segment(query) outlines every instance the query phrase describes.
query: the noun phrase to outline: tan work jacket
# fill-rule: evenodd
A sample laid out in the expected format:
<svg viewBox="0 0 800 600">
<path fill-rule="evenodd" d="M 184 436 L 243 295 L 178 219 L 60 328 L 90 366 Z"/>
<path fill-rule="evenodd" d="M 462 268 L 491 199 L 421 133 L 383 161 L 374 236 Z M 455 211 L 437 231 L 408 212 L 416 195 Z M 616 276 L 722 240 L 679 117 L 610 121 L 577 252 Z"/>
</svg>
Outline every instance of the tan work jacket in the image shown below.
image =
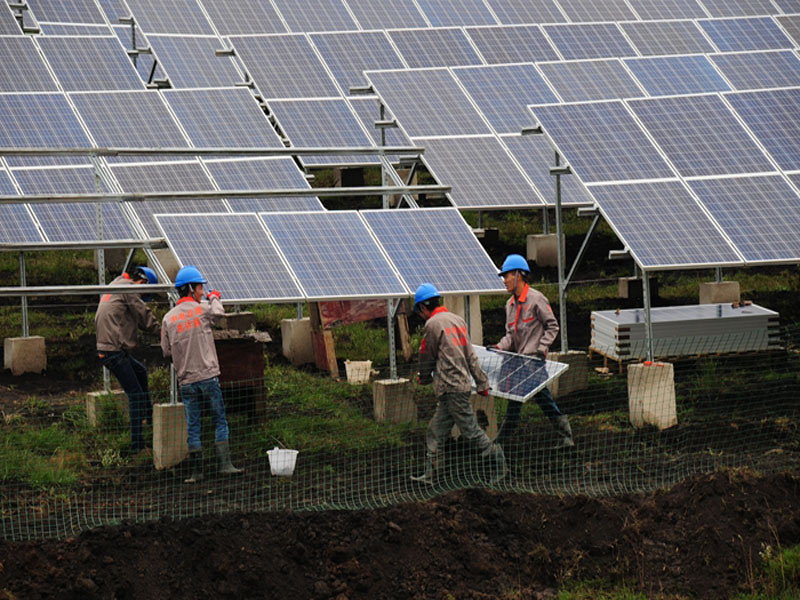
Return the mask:
<svg viewBox="0 0 800 600">
<path fill-rule="evenodd" d="M 161 345 L 164 356 L 172 359 L 179 384 L 186 385 L 218 376 L 220 371 L 213 335 L 212 327 L 225 313 L 220 300 L 213 296 L 208 303 L 198 303 L 190 296 L 182 298 L 163 318 L 161 333 Z"/>
<path fill-rule="evenodd" d="M 559 326 L 547 298 L 541 293 L 526 284 L 520 297 L 511 296 L 506 305 L 506 334 L 497 345 L 499 349 L 528 355 L 532 355 L 539 351 L 546 354 L 559 332 Z"/>
<path fill-rule="evenodd" d="M 96 338 L 96 346 L 98 351 L 130 351 L 138 346 L 138 329 L 158 332 L 159 325 L 149 308 L 143 301 L 140 294 L 113 294 L 109 293 L 102 296 L 95 315 Z M 110 285 L 136 285 L 128 274 L 123 274 L 112 281 Z"/>
</svg>

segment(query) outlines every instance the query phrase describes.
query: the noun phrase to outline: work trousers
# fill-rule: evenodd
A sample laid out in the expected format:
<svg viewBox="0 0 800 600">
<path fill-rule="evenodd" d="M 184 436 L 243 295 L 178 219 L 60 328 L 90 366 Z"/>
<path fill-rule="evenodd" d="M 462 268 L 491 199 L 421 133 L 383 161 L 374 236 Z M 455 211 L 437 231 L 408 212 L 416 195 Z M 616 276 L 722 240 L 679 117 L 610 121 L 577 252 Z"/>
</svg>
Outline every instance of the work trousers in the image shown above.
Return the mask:
<svg viewBox="0 0 800 600">
<path fill-rule="evenodd" d="M 475 444 L 481 452 L 488 452 L 492 442 L 478 424 L 475 414 L 469 400 L 470 392 L 454 392 L 440 395 L 435 413 L 428 427 L 426 443 L 428 451 L 432 454 L 436 454 L 448 438 L 454 424 L 458 426 L 463 437 L 470 442 Z"/>
<path fill-rule="evenodd" d="M 520 418 L 520 413 L 523 403 L 511 400 L 509 400 L 504 421 L 495 441 L 501 445 L 509 439 L 518 426 Z M 534 399 L 540 407 L 545 415 L 554 427 L 558 428 L 557 423 L 562 414 L 556 403 L 550 390 L 546 387 L 534 396 Z"/>
<path fill-rule="evenodd" d="M 116 378 L 128 397 L 131 441 L 131 451 L 135 453 L 140 451 L 146 446 L 142 431 L 142 423 L 144 419 L 152 424 L 152 405 L 149 393 L 147 368 L 128 352 L 124 351 L 98 351 L 97 356 L 103 366 L 107 368 Z"/>
</svg>

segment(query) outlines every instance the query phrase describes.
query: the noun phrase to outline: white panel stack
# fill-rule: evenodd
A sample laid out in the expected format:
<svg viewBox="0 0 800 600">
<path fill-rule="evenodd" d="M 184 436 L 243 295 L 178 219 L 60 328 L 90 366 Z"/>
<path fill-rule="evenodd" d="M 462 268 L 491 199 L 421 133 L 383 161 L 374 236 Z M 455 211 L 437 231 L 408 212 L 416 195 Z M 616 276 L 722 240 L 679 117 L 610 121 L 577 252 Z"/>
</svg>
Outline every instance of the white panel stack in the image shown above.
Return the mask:
<svg viewBox="0 0 800 600">
<path fill-rule="evenodd" d="M 734 307 L 731 303 L 652 308 L 651 312 L 654 356 L 659 357 L 762 350 L 779 347 L 779 313 L 753 304 Z M 628 309 L 624 310 L 593 311 L 591 317 L 591 350 L 615 360 L 646 358 L 647 351 L 644 309 Z"/>
</svg>

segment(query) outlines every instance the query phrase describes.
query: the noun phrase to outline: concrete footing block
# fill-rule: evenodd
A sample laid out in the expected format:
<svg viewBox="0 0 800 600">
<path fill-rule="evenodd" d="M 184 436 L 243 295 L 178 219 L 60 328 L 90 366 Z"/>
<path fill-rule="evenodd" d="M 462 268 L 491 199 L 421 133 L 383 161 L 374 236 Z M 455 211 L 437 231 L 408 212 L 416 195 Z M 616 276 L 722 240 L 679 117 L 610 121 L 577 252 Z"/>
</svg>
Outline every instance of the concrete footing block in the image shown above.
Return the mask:
<svg viewBox="0 0 800 600">
<path fill-rule="evenodd" d="M 496 410 L 494 397 L 490 396 L 484 396 L 477 394 L 470 395 L 470 402 L 475 413 L 478 423 L 485 432 L 488 437 L 493 440 L 496 436 L 498 431 L 498 419 Z M 456 438 L 460 437 L 461 432 L 455 424 L 452 430 L 452 436 Z"/>
<path fill-rule="evenodd" d="M 558 267 L 558 238 L 557 234 L 532 234 L 527 236 L 527 259 L 535 262 L 538 267 Z M 563 236 L 562 238 L 562 252 L 564 249 Z M 561 255 L 565 256 L 563 251 Z"/>
<path fill-rule="evenodd" d="M 555 398 L 568 395 L 573 392 L 586 389 L 588 388 L 588 374 L 589 370 L 587 353 L 578 351 L 568 351 L 564 353 L 556 352 L 548 352 L 548 359 L 554 361 L 569 364 L 569 369 L 565 372 L 548 386 L 552 394 Z"/>
<path fill-rule="evenodd" d="M 223 329 L 234 330 L 241 332 L 245 332 L 255 328 L 256 318 L 254 313 L 249 311 L 226 313 L 225 317 L 221 320 L 221 325 Z"/>
<path fill-rule="evenodd" d="M 412 382 L 407 378 L 377 380 L 373 382 L 373 404 L 375 422 L 404 423 L 416 423 L 418 418 Z"/>
<path fill-rule="evenodd" d="M 628 380 L 629 414 L 631 423 L 638 428 L 648 425 L 653 425 L 660 429 L 665 429 L 677 424 L 676 397 L 675 392 L 673 364 L 667 363 L 648 362 L 628 366 Z"/>
<path fill-rule="evenodd" d="M 483 335 L 481 314 L 480 299 L 480 295 L 469 295 L 470 319 L 468 324 L 469 328 L 471 342 L 476 345 L 483 345 Z M 443 304 L 449 311 L 459 315 L 466 320 L 465 300 L 465 296 L 447 296 L 443 297 Z"/>
<path fill-rule="evenodd" d="M 725 282 L 708 282 L 700 283 L 699 288 L 699 304 L 731 303 L 740 301 L 740 283 L 733 281 L 727 281 Z"/>
<path fill-rule="evenodd" d="M 154 404 L 153 409 L 153 454 L 155 469 L 160 470 L 179 464 L 188 456 L 187 436 L 188 432 L 183 403 L 175 404 Z"/>
<path fill-rule="evenodd" d="M 4 368 L 10 370 L 13 375 L 17 376 L 26 373 L 41 373 L 46 370 L 47 363 L 46 358 L 45 338 L 40 336 L 31 336 L 27 337 L 4 338 Z"/>
<path fill-rule="evenodd" d="M 620 277 L 618 280 L 618 298 L 643 301 L 643 292 L 642 279 L 637 277 Z M 659 293 L 658 280 L 656 277 L 650 277 L 649 283 L 651 300 L 656 299 Z"/>
<path fill-rule="evenodd" d="M 282 353 L 294 366 L 315 362 L 315 357 L 312 337 L 311 332 L 311 325 L 310 318 L 306 317 L 299 319 L 285 319 L 281 321 Z"/>
<path fill-rule="evenodd" d="M 123 390 L 104 391 L 88 392 L 85 403 L 88 421 L 91 426 L 96 426 L 101 412 L 102 405 L 104 401 L 112 401 L 127 418 L 129 418 L 129 404 L 127 396 Z"/>
</svg>

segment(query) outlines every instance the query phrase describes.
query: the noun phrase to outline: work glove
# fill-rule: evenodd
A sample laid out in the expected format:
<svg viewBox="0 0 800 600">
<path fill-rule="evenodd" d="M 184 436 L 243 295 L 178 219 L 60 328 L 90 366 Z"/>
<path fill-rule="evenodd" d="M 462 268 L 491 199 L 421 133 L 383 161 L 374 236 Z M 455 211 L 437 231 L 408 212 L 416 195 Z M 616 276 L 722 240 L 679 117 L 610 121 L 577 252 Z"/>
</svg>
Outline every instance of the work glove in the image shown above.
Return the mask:
<svg viewBox="0 0 800 600">
<path fill-rule="evenodd" d="M 486 346 L 486 350 L 494 352 L 499 350 L 499 347 L 495 344 L 491 344 L 493 345 Z"/>
<path fill-rule="evenodd" d="M 489 396 L 489 392 L 490 388 L 488 388 L 484 390 L 478 392 L 479 395 L 487 397 Z"/>
<path fill-rule="evenodd" d="M 534 356 L 540 360 L 545 361 L 546 359 L 546 355 L 545 351 L 537 350 Z"/>
<path fill-rule="evenodd" d="M 207 297 L 209 301 L 213 298 L 217 298 L 219 300 L 221 296 L 220 292 L 218 290 L 212 289 L 207 293 Z"/>
</svg>

